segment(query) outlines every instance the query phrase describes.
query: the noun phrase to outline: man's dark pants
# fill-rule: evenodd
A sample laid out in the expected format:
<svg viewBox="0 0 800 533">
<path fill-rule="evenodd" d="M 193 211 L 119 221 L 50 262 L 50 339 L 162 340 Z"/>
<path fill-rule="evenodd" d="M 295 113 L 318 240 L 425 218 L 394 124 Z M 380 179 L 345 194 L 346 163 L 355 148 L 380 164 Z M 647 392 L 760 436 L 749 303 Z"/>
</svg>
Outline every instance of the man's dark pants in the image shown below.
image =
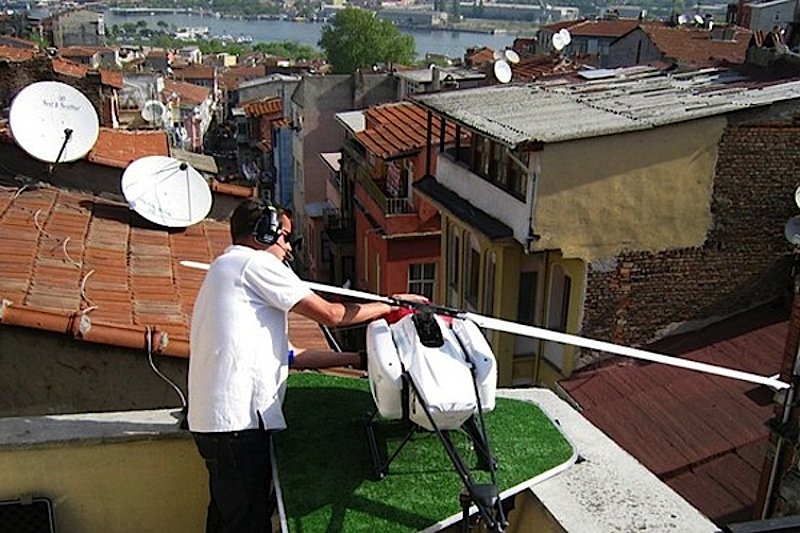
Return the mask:
<svg viewBox="0 0 800 533">
<path fill-rule="evenodd" d="M 206 528 L 207 533 L 272 533 L 271 518 L 274 507 L 271 490 L 270 433 L 261 428 L 234 432 L 214 433 L 192 433 L 201 456 L 205 462 L 209 475 L 210 502 L 208 508 Z"/>
</svg>

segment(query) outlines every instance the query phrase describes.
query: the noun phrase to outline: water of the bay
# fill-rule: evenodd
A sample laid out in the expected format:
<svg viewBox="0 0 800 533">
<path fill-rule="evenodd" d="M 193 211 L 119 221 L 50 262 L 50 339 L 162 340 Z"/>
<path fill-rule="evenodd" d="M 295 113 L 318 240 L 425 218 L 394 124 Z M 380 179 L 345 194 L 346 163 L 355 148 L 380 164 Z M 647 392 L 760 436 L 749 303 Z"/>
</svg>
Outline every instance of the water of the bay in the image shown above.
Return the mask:
<svg viewBox="0 0 800 533">
<path fill-rule="evenodd" d="M 254 42 L 278 42 L 287 41 L 296 42 L 317 48 L 323 23 L 299 22 L 288 20 L 251 20 L 220 18 L 190 14 L 158 14 L 150 16 L 132 15 L 121 15 L 106 11 L 105 22 L 108 27 L 145 20 L 150 28 L 156 29 L 159 20 L 177 28 L 186 27 L 208 27 L 210 36 L 217 37 L 227 35 L 237 38 L 246 36 L 252 38 Z M 466 48 L 476 46 L 487 46 L 497 50 L 513 45 L 514 34 L 494 34 L 470 32 L 410 29 L 401 29 L 401 31 L 414 37 L 417 54 L 421 58 L 427 53 L 441 54 L 452 58 L 463 57 Z"/>
</svg>

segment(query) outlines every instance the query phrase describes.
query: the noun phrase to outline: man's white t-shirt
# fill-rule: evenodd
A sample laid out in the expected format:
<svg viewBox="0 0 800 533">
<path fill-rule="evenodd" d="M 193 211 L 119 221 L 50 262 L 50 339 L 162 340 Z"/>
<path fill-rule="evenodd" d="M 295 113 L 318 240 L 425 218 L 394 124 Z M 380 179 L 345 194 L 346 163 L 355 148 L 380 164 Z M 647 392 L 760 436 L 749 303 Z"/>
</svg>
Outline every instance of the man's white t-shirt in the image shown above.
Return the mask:
<svg viewBox="0 0 800 533">
<path fill-rule="evenodd" d="M 239 245 L 232 245 L 212 263 L 196 299 L 191 323 L 188 386 L 189 391 L 188 422 L 191 432 L 223 432 L 259 428 L 259 415 L 267 429 L 284 429 L 286 425 L 282 411 L 288 368 L 288 311 L 311 292 L 308 286 L 273 254 Z"/>
</svg>

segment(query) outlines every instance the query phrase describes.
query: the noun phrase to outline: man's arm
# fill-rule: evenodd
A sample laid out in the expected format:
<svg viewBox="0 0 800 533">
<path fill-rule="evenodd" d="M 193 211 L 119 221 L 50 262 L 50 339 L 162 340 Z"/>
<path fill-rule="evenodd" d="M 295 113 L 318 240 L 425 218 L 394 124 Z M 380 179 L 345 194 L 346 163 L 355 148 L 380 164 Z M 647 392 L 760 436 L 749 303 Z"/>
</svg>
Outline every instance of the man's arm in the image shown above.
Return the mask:
<svg viewBox="0 0 800 533">
<path fill-rule="evenodd" d="M 380 317 L 392 311 L 394 307 L 382 302 L 357 303 L 346 303 L 330 302 L 316 294 L 312 293 L 298 302 L 291 310 L 326 326 L 337 327 L 366 322 Z"/>
</svg>

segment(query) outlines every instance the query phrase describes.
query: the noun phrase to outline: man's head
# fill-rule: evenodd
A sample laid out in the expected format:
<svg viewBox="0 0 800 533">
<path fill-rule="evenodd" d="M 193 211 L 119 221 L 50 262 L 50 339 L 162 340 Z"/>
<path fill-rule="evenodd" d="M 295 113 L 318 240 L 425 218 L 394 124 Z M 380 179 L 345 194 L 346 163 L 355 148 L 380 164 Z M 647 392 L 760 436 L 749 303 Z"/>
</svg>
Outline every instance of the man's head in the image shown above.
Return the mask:
<svg viewBox="0 0 800 533">
<path fill-rule="evenodd" d="M 248 199 L 241 203 L 234 211 L 230 219 L 230 229 L 233 243 L 261 250 L 266 250 L 275 255 L 282 261 L 288 258 L 291 259 L 291 246 L 290 237 L 292 228 L 291 215 L 289 211 L 262 200 Z"/>
</svg>

